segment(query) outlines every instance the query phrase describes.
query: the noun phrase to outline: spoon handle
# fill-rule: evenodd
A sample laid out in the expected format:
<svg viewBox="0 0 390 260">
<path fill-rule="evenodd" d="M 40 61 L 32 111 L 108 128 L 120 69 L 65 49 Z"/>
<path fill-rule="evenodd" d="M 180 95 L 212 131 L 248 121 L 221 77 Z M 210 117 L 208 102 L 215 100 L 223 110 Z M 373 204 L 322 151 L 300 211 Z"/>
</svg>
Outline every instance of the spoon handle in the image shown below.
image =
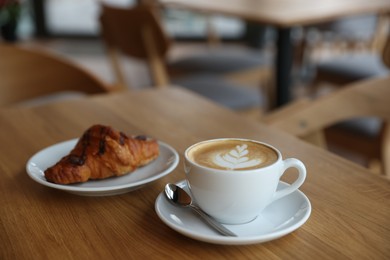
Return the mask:
<svg viewBox="0 0 390 260">
<path fill-rule="evenodd" d="M 223 225 L 212 218 L 204 212 L 199 208 L 198 207 L 191 204 L 190 207 L 201 216 L 206 223 L 207 223 L 220 233 L 225 236 L 230 236 L 237 237 L 237 235 L 228 229 L 223 226 Z"/>
</svg>

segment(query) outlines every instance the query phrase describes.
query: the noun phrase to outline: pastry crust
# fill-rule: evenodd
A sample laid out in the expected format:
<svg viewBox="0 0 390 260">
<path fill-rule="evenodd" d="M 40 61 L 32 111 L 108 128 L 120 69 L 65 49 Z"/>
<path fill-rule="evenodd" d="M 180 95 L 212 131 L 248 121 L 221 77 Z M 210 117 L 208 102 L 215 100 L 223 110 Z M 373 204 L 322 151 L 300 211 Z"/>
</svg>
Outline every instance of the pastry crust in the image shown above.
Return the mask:
<svg viewBox="0 0 390 260">
<path fill-rule="evenodd" d="M 101 179 L 128 174 L 137 168 L 145 165 L 159 156 L 159 146 L 157 141 L 143 136 L 130 137 L 121 132 L 116 131 L 112 128 L 108 126 L 98 125 L 94 125 L 84 132 L 83 136 L 81 137 L 72 151 L 53 166 L 47 169 L 44 173 L 47 180 L 54 183 L 61 184 L 68 184 L 81 182 L 85 182 L 91 179 Z"/>
</svg>

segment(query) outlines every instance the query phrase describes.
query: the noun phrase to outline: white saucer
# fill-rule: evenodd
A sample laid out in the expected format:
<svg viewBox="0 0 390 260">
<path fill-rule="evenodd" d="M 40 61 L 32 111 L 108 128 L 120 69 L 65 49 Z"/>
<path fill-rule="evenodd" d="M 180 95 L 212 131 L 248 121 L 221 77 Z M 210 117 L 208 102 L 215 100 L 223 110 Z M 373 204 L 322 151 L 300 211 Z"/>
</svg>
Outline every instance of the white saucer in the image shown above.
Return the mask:
<svg viewBox="0 0 390 260">
<path fill-rule="evenodd" d="M 304 224 L 310 216 L 311 210 L 311 205 L 309 200 L 301 191 L 297 190 L 291 194 L 276 201 L 267 207 L 256 219 L 249 223 L 237 225 L 224 225 L 239 237 L 227 237 L 219 234 L 202 221 L 197 215 L 188 208 L 180 208 L 175 206 L 168 202 L 163 193 L 158 196 L 155 203 L 155 209 L 161 220 L 171 228 L 184 235 L 201 241 L 218 244 L 233 245 L 238 245 L 260 243 L 276 239 L 288 234 L 292 232 Z M 186 181 L 182 181 L 176 184 L 188 191 L 188 189 Z M 278 188 L 283 188 L 289 184 L 280 181 Z"/>
<path fill-rule="evenodd" d="M 122 194 L 139 188 L 168 174 L 174 170 L 178 164 L 179 160 L 178 153 L 170 146 L 162 142 L 159 142 L 160 153 L 158 158 L 149 164 L 143 167 L 141 167 L 129 174 L 122 176 L 99 180 L 93 180 L 83 183 L 67 185 L 62 185 L 49 182 L 45 179 L 44 172 L 47 168 L 53 165 L 63 157 L 68 154 L 75 145 L 78 139 L 74 139 L 50 146 L 38 152 L 29 159 L 26 166 L 26 170 L 29 176 L 35 181 L 43 185 L 53 188 L 62 190 L 79 195 L 90 196 L 104 196 Z"/>
</svg>

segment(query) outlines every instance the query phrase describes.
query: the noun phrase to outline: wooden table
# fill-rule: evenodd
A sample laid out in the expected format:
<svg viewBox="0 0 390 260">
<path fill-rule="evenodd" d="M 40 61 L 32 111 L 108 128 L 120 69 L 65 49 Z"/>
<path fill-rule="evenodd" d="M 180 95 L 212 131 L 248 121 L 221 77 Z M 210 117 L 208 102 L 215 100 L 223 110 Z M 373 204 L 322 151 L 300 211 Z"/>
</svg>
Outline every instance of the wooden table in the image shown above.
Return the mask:
<svg viewBox="0 0 390 260">
<path fill-rule="evenodd" d="M 277 52 L 275 64 L 276 86 L 276 106 L 280 106 L 290 101 L 291 96 L 290 85 L 291 80 L 290 75 L 292 64 L 293 51 L 291 39 L 291 29 L 297 26 L 301 26 L 330 21 L 348 16 L 363 14 L 373 14 L 390 12 L 390 0 L 319 0 L 315 1 L 309 0 L 208 0 L 198 0 L 194 1 L 186 0 L 157 0 L 163 5 L 167 7 L 175 7 L 188 9 L 201 12 L 228 15 L 259 23 L 275 26 L 278 32 L 277 45 Z"/>
<path fill-rule="evenodd" d="M 390 259 L 390 182 L 377 176 L 371 175 L 363 168 L 270 127 L 247 119 L 178 88 L 116 94 L 54 104 L 32 108 L 0 110 L 0 259 L 153 259 L 157 258 L 188 259 L 242 258 L 271 259 L 312 259 L 316 258 L 339 259 L 351 258 Z M 86 128 L 95 123 L 108 124 L 127 133 L 151 135 L 173 146 L 179 153 L 182 160 L 182 153 L 187 146 L 201 140 L 219 137 L 239 137 L 256 139 L 273 144 L 281 150 L 285 157 L 297 157 L 307 165 L 308 177 L 301 189 L 310 199 L 313 213 L 303 226 L 289 235 L 267 243 L 241 246 L 227 246 L 210 244 L 185 237 L 166 226 L 158 217 L 154 209 L 155 200 L 167 182 L 174 182 L 184 179 L 182 162 L 172 173 L 138 190 L 121 195 L 105 197 L 87 197 L 74 195 L 38 184 L 28 177 L 25 168 L 26 162 L 34 153 L 54 143 L 78 137 Z M 286 182 L 292 179 L 292 173 L 287 173 Z"/>
</svg>

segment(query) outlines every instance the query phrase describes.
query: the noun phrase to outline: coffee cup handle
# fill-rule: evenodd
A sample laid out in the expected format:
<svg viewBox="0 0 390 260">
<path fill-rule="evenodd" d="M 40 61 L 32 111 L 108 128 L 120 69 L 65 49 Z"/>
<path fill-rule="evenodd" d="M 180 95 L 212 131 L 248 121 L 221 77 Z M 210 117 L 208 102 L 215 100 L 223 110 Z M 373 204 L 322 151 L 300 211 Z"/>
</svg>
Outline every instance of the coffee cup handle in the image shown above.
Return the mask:
<svg viewBox="0 0 390 260">
<path fill-rule="evenodd" d="M 306 177 L 306 168 L 304 164 L 299 160 L 294 158 L 288 158 L 283 161 L 283 170 L 280 175 L 280 177 L 283 175 L 288 168 L 295 168 L 298 170 L 298 174 L 299 174 L 297 178 L 290 186 L 277 191 L 276 191 L 272 200 L 273 201 L 275 201 L 287 195 L 288 195 L 298 189 L 303 183 Z"/>
</svg>

